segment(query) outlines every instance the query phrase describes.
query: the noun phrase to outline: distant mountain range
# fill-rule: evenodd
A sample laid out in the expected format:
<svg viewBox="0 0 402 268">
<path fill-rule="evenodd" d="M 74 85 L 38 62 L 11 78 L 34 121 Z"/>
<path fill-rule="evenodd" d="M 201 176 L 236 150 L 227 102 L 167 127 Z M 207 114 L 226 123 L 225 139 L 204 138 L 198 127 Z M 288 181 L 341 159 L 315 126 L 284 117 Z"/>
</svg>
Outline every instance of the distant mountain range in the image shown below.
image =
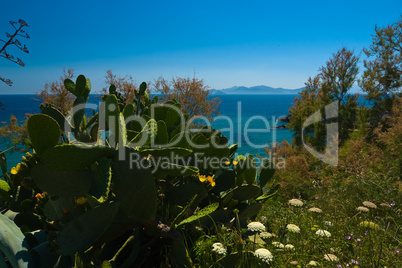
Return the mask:
<svg viewBox="0 0 402 268">
<path fill-rule="evenodd" d="M 249 87 L 241 86 L 236 86 L 229 88 L 217 90 L 218 89 L 211 89 L 211 93 L 214 94 L 241 94 L 262 95 L 283 94 L 288 94 L 295 95 L 299 93 L 303 88 L 294 89 L 274 88 L 267 86 L 262 85 L 258 86 Z"/>
</svg>

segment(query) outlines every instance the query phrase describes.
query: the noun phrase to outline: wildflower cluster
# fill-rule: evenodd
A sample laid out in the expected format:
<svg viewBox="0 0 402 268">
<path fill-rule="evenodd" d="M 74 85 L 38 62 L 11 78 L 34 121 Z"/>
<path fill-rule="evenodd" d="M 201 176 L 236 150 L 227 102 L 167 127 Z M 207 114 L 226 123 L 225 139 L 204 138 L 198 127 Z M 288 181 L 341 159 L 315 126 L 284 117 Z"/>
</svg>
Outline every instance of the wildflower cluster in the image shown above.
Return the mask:
<svg viewBox="0 0 402 268">
<path fill-rule="evenodd" d="M 292 199 L 288 201 L 289 205 L 299 207 L 303 206 L 304 203 L 302 201 L 298 199 Z"/>
<path fill-rule="evenodd" d="M 331 237 L 331 233 L 325 230 L 324 230 L 318 229 L 320 230 L 317 230 L 315 234 L 322 237 Z"/>
<path fill-rule="evenodd" d="M 220 255 L 226 255 L 227 253 L 227 249 L 222 245 L 224 244 L 217 242 L 219 243 L 214 243 L 212 246 L 212 251 L 215 252 Z"/>
<path fill-rule="evenodd" d="M 247 227 L 250 231 L 257 232 L 264 232 L 266 229 L 264 225 L 262 223 L 258 222 L 252 222 L 248 224 Z"/>
<path fill-rule="evenodd" d="M 289 224 L 285 227 L 291 232 L 294 233 L 299 233 L 300 231 L 300 229 L 297 225 L 293 224 Z"/>
<path fill-rule="evenodd" d="M 208 182 L 213 188 L 216 184 L 212 176 L 199 175 L 199 178 L 200 182 Z"/>
<path fill-rule="evenodd" d="M 262 248 L 258 249 L 254 252 L 254 255 L 262 261 L 268 263 L 273 260 L 273 256 L 271 252 L 269 250 Z"/>
</svg>

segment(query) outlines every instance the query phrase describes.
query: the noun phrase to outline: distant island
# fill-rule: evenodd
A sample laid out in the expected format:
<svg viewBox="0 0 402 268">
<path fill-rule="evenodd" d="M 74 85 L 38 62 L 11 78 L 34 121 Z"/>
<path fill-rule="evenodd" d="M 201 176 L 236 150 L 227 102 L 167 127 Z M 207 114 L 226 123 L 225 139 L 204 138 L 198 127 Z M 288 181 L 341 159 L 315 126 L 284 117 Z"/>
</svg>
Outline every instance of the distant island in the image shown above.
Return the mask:
<svg viewBox="0 0 402 268">
<path fill-rule="evenodd" d="M 211 93 L 214 94 L 243 94 L 262 95 L 285 94 L 294 95 L 298 94 L 303 88 L 294 89 L 274 88 L 267 86 L 261 85 L 259 86 L 248 87 L 242 86 L 236 86 L 229 88 L 217 90 L 218 89 L 211 89 Z"/>
</svg>

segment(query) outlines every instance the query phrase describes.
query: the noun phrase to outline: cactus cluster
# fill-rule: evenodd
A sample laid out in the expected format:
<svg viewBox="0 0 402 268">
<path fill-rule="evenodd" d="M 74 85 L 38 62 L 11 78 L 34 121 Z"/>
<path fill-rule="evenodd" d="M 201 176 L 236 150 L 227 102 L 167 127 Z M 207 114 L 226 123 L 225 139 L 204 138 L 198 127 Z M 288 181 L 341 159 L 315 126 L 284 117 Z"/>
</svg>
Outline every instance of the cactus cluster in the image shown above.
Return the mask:
<svg viewBox="0 0 402 268">
<path fill-rule="evenodd" d="M 65 79 L 65 87 L 76 96 L 72 117 L 65 117 L 52 106 L 41 106 L 41 113 L 30 117 L 28 121 L 28 129 L 34 153 L 27 156 L 11 174 L 4 172 L 6 181 L 0 181 L 0 199 L 3 213 L 0 217 L 0 266 L 4 254 L 13 266 L 22 262 L 33 267 L 74 265 L 78 267 L 151 266 L 163 261 L 161 252 L 169 252 L 171 265 L 175 267 L 192 267 L 192 241 L 196 240 L 194 228 L 199 225 L 207 232 L 214 232 L 215 225 L 222 224 L 229 228 L 240 228 L 246 226 L 247 220 L 255 218 L 262 206 L 261 201 L 273 196 L 275 188 L 265 194 L 263 189 L 273 176 L 273 169 L 263 168 L 257 184 L 257 170 L 253 156 L 235 156 L 237 145 L 228 146 L 228 139 L 212 128 L 205 128 L 197 132 L 189 131 L 189 125 L 180 110 L 180 103 L 174 100 L 161 103 L 156 95 L 151 99 L 146 91 L 147 83 L 142 83 L 133 103 L 126 103 L 126 99 L 111 85 L 98 112 L 87 120 L 84 110 L 91 89 L 90 80 L 80 75 L 75 82 Z M 13 251 L 20 250 L 27 258 L 12 257 Z M 225 164 L 214 168 L 213 159 L 221 159 Z M 20 248 L 15 248 L 16 238 L 24 240 L 28 243 L 19 244 Z M 6 232 L 15 233 L 13 240 Z"/>
</svg>

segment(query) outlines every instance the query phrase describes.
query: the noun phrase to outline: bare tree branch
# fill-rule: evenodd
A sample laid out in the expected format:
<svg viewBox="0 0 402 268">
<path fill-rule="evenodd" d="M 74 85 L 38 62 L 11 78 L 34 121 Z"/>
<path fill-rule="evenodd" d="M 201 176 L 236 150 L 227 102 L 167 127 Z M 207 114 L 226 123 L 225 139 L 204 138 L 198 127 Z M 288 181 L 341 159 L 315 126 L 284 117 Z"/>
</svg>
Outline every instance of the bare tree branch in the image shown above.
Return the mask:
<svg viewBox="0 0 402 268">
<path fill-rule="evenodd" d="M 5 44 L 0 48 L 0 57 L 3 57 L 23 67 L 25 66 L 25 63 L 19 58 L 18 57 L 16 61 L 13 56 L 6 51 L 6 48 L 10 46 L 11 45 L 15 45 L 17 48 L 26 53 L 29 53 L 29 51 L 26 46 L 27 45 L 22 46 L 21 42 L 17 39 L 14 38 L 17 36 L 21 36 L 21 37 L 29 39 L 31 37 L 21 28 L 25 27 L 29 27 L 29 25 L 23 20 L 19 19 L 19 22 L 11 21 L 9 22 L 15 30 L 14 34 L 12 35 L 7 32 L 6 33 L 7 38 L 9 38 L 8 42 L 1 39 L 0 40 L 1 42 L 2 40 Z M 10 86 L 12 85 L 12 81 L 9 79 L 7 79 L 0 77 L 0 80 Z M 20 25 L 17 27 L 14 25 L 18 23 Z"/>
</svg>

